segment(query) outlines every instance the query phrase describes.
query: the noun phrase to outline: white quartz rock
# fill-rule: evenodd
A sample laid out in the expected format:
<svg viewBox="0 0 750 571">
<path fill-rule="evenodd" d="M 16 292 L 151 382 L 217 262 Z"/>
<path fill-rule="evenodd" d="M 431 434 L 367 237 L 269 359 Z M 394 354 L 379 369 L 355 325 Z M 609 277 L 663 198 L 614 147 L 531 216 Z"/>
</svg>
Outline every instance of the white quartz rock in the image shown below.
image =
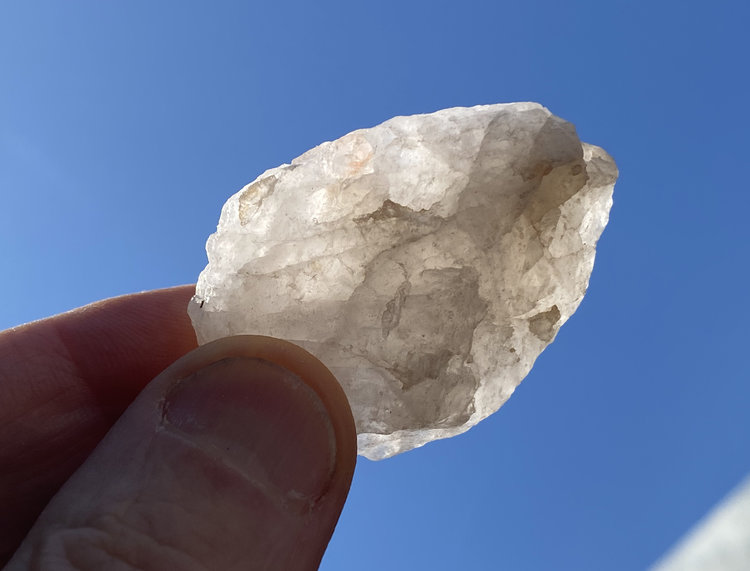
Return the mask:
<svg viewBox="0 0 750 571">
<path fill-rule="evenodd" d="M 320 358 L 339 379 L 349 398 L 357 425 L 359 454 L 377 460 L 463 432 L 500 408 L 583 299 L 593 267 L 596 243 L 607 222 L 618 169 L 603 149 L 580 142 L 573 126 L 534 102 L 446 109 L 432 114 L 394 118 L 374 128 L 355 131 L 311 150 L 286 165 L 268 170 L 225 202 L 216 232 L 207 240 L 208 265 L 201 274 L 188 310 L 201 343 L 233 334 L 263 334 L 291 340 Z"/>
</svg>

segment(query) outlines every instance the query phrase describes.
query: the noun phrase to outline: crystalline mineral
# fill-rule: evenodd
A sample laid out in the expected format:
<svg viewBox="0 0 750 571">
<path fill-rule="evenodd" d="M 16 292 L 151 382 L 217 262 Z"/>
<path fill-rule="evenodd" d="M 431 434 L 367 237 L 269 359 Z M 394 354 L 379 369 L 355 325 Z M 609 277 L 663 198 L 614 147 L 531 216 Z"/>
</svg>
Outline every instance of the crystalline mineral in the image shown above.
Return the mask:
<svg viewBox="0 0 750 571">
<path fill-rule="evenodd" d="M 225 202 L 217 229 L 207 242 L 209 263 L 200 276 L 189 311 L 201 343 L 232 334 L 263 334 L 291 340 L 320 358 L 338 378 L 348 395 L 357 424 L 359 454 L 378 460 L 464 431 L 499 409 L 582 300 L 593 267 L 596 243 L 607 222 L 617 170 L 606 151 L 579 141 L 573 126 L 534 102 L 445 109 L 433 114 L 394 118 L 374 128 L 355 131 L 335 141 L 324 143 L 287 164 L 267 171 Z"/>
</svg>

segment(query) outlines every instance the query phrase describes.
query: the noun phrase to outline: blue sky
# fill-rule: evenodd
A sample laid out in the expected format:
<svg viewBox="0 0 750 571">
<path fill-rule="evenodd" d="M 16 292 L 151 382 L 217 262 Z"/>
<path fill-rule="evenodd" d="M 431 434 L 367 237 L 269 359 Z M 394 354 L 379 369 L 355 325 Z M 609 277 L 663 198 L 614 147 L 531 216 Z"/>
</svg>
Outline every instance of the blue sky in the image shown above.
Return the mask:
<svg viewBox="0 0 750 571">
<path fill-rule="evenodd" d="M 110 296 L 194 281 L 205 264 L 204 244 L 227 197 L 266 169 L 288 161 L 314 145 L 395 116 L 461 105 L 533 100 L 575 124 L 582 139 L 604 147 L 615 157 L 621 172 L 610 223 L 603 236 L 588 296 L 508 403 L 497 414 L 465 434 L 383 462 L 359 461 L 350 497 L 321 569 L 390 569 L 629 570 L 646 568 L 750 471 L 750 369 L 746 361 L 748 334 L 748 150 L 750 80 L 747 71 L 749 6 L 746 2 L 505 1 L 256 2 L 9 0 L 0 4 L 0 300 L 0 329 Z"/>
</svg>

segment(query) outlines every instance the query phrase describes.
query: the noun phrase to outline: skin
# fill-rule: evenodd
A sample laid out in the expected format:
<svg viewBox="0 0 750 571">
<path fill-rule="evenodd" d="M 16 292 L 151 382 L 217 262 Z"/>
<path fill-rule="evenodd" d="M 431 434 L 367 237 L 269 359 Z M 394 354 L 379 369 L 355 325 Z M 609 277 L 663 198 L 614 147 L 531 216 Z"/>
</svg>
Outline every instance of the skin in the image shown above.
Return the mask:
<svg viewBox="0 0 750 571">
<path fill-rule="evenodd" d="M 0 333 L 0 506 L 0 565 L 8 563 L 7 569 L 317 569 L 346 499 L 355 465 L 357 436 L 345 394 L 329 371 L 316 359 L 295 345 L 267 337 L 245 336 L 222 339 L 198 348 L 185 308 L 193 292 L 192 285 L 114 298 Z"/>
</svg>

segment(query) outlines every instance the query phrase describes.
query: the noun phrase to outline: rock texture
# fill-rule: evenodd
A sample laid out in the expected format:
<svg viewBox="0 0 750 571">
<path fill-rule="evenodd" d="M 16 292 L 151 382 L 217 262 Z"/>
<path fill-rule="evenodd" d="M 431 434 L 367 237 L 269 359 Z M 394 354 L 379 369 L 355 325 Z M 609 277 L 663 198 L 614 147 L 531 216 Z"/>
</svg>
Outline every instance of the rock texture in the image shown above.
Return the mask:
<svg viewBox="0 0 750 571">
<path fill-rule="evenodd" d="M 216 231 L 207 242 L 209 264 L 200 276 L 189 310 L 200 342 L 239 333 L 265 334 L 293 341 L 319 357 L 340 380 L 350 400 L 357 424 L 360 454 L 378 460 L 462 432 L 499 409 L 582 300 L 593 267 L 596 243 L 607 221 L 617 169 L 603 149 L 580 142 L 573 126 L 534 102 L 445 109 L 433 114 L 394 118 L 374 128 L 359 130 L 310 150 L 288 164 L 267 171 L 226 201 Z"/>
</svg>

